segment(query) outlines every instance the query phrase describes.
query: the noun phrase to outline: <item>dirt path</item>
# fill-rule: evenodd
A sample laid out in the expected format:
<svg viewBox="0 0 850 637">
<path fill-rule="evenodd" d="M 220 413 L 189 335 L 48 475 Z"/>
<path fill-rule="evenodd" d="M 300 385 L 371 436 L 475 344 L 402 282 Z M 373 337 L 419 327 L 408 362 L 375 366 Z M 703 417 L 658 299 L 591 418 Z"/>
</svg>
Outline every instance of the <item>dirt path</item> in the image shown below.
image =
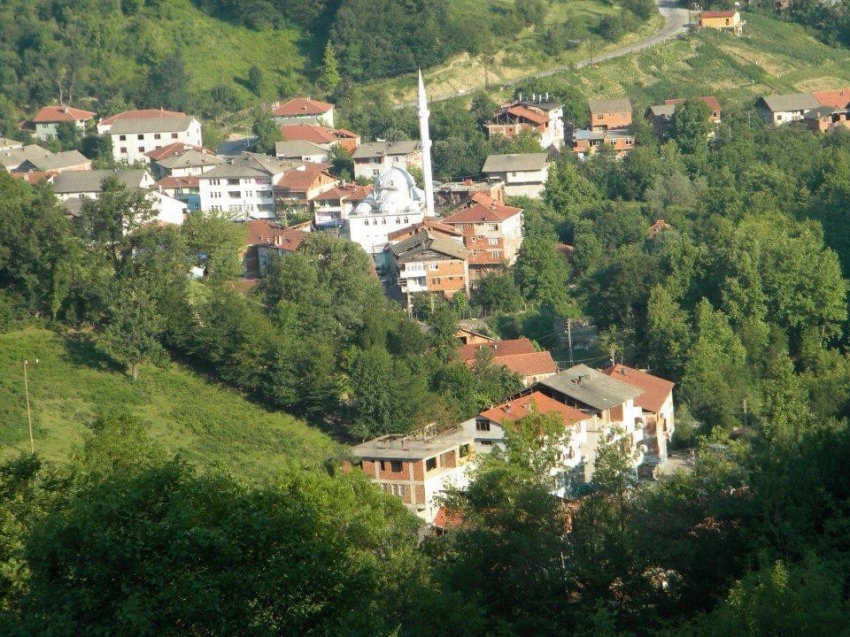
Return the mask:
<svg viewBox="0 0 850 637">
<path fill-rule="evenodd" d="M 674 38 L 687 31 L 689 22 L 690 12 L 686 9 L 679 7 L 674 0 L 656 0 L 659 12 L 665 20 L 664 26 L 656 33 L 626 46 L 577 62 L 569 66 L 560 66 L 533 74 L 498 82 L 503 86 L 514 85 L 531 78 L 537 78 L 550 76 L 577 68 L 583 68 L 590 65 L 628 55 L 661 43 L 669 39 Z M 476 83 L 452 92 L 429 97 L 429 102 L 444 101 L 470 92 L 474 92 L 484 88 L 483 77 L 481 83 Z M 415 106 L 415 102 L 398 104 L 393 108 L 398 109 L 406 107 Z"/>
</svg>

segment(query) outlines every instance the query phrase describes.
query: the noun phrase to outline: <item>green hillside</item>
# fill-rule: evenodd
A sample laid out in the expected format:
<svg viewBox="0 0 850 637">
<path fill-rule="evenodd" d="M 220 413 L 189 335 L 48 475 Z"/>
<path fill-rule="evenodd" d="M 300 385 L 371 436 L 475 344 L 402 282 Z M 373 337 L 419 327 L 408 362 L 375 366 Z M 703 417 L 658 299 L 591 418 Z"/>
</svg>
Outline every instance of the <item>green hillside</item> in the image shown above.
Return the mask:
<svg viewBox="0 0 850 637">
<path fill-rule="evenodd" d="M 22 360 L 29 359 L 29 383 L 36 451 L 50 459 L 65 459 L 81 441 L 87 425 L 99 410 L 107 412 L 125 410 L 145 422 L 150 437 L 171 453 L 178 453 L 197 466 L 223 465 L 242 477 L 257 479 L 271 478 L 286 463 L 316 464 L 339 450 L 329 438 L 289 415 L 270 411 L 246 401 L 240 394 L 213 383 L 175 363 L 162 368 L 146 366 L 136 384 L 94 351 L 86 338 L 66 339 L 46 330 L 29 329 L 0 335 L 0 459 L 29 449 Z"/>
</svg>

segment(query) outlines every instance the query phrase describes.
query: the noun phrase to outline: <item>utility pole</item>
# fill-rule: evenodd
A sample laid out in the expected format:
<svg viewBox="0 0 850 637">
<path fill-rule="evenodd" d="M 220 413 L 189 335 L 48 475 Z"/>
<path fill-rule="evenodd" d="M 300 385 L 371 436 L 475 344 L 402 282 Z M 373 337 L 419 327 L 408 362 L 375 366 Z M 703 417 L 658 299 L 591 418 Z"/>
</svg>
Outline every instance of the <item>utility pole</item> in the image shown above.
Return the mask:
<svg viewBox="0 0 850 637">
<path fill-rule="evenodd" d="M 570 367 L 574 367 L 573 351 L 573 347 L 571 329 L 571 319 L 567 318 L 567 335 L 568 339 L 569 359 Z"/>
<path fill-rule="evenodd" d="M 25 392 L 27 411 L 29 433 L 31 445 L 31 453 L 34 454 L 34 439 L 31 414 L 31 408 L 28 387 L 28 360 L 23 360 L 23 366 L 24 376 Z M 38 359 L 35 360 L 36 364 L 38 364 Z"/>
</svg>

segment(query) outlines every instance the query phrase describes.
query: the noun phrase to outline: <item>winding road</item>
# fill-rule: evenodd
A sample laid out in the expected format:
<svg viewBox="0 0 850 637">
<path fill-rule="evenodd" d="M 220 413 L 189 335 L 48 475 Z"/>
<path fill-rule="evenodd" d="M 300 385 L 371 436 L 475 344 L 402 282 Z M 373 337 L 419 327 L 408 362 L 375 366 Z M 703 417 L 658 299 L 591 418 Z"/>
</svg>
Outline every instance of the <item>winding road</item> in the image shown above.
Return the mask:
<svg viewBox="0 0 850 637">
<path fill-rule="evenodd" d="M 687 32 L 689 23 L 690 13 L 687 9 L 679 7 L 675 0 L 656 0 L 659 12 L 665 20 L 664 27 L 653 35 L 626 46 L 591 57 L 568 66 L 562 66 L 550 69 L 534 74 L 500 82 L 501 86 L 510 86 L 532 78 L 541 78 L 576 69 L 628 55 L 658 44 Z M 484 85 L 475 85 L 462 90 L 435 96 L 429 96 L 429 102 L 433 102 L 447 100 L 469 92 L 480 90 Z M 396 109 L 417 105 L 416 102 L 397 105 Z"/>
</svg>

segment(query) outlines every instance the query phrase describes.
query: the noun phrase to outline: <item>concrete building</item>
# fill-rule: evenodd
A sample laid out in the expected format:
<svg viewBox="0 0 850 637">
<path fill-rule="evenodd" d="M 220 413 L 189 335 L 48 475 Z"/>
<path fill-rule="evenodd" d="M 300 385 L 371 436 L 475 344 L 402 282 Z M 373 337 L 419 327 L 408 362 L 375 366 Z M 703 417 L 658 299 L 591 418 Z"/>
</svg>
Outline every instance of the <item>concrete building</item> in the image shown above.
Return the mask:
<svg viewBox="0 0 850 637">
<path fill-rule="evenodd" d="M 334 124 L 334 104 L 313 100 L 309 98 L 297 97 L 284 103 L 273 106 L 271 114 L 278 124 L 316 124 L 333 128 Z"/>
<path fill-rule="evenodd" d="M 523 154 L 491 155 L 487 157 L 482 172 L 487 178 L 501 180 L 505 185 L 505 195 L 509 197 L 518 196 L 526 196 L 537 199 L 541 196 L 548 178 L 549 158 L 547 153 L 525 153 Z"/>
<path fill-rule="evenodd" d="M 774 126 L 778 126 L 790 122 L 802 120 L 806 112 L 819 108 L 821 105 L 812 93 L 796 93 L 792 94 L 764 96 L 759 98 L 756 103 L 756 107 L 763 119 Z"/>
<path fill-rule="evenodd" d="M 96 113 L 67 106 L 55 105 L 41 108 L 32 120 L 35 127 L 37 139 L 43 141 L 55 138 L 60 124 L 68 122 L 73 124 L 77 131 L 84 131 L 88 122 L 95 117 Z"/>
<path fill-rule="evenodd" d="M 390 245 L 386 248 L 389 274 L 399 287 L 405 299 L 408 310 L 412 307 L 412 297 L 418 293 L 440 293 L 448 300 L 458 292 L 469 293 L 469 281 L 467 259 L 468 252 L 461 242 L 424 228 L 412 236 L 401 241 Z"/>
<path fill-rule="evenodd" d="M 420 169 L 423 167 L 421 145 L 419 141 L 401 141 L 395 142 L 378 141 L 361 144 L 352 154 L 354 165 L 354 179 L 373 179 L 390 168 L 401 168 L 406 171 L 413 167 Z"/>
<path fill-rule="evenodd" d="M 617 98 L 619 99 L 601 100 L 589 100 L 588 103 L 591 119 L 591 130 L 595 131 L 608 130 L 626 129 L 630 127 L 632 123 L 632 106 L 629 98 Z"/>
<path fill-rule="evenodd" d="M 501 106 L 495 113 L 492 121 L 486 125 L 489 138 L 499 134 L 509 139 L 514 138 L 524 132 L 533 133 L 539 136 L 541 148 L 545 150 L 559 150 L 564 144 L 564 134 L 563 107 L 560 103 L 550 100 L 548 95 L 533 95 L 531 100 L 521 98 L 509 104 Z"/>
<path fill-rule="evenodd" d="M 159 117 L 121 118 L 114 120 L 108 128 L 113 147 L 113 158 L 118 162 L 149 164 L 150 159 L 147 154 L 152 151 L 174 143 L 181 143 L 201 147 L 202 143 L 201 123 L 193 117 L 189 116 L 172 117 L 163 115 Z"/>
<path fill-rule="evenodd" d="M 382 490 L 399 498 L 409 510 L 415 513 L 427 523 L 433 522 L 439 508 L 438 498 L 451 486 L 462 488 L 469 484 L 468 472 L 474 459 L 474 438 L 459 428 L 441 431 L 432 425 L 417 432 L 404 435 L 387 435 L 363 443 L 352 449 L 362 469 Z"/>
</svg>

